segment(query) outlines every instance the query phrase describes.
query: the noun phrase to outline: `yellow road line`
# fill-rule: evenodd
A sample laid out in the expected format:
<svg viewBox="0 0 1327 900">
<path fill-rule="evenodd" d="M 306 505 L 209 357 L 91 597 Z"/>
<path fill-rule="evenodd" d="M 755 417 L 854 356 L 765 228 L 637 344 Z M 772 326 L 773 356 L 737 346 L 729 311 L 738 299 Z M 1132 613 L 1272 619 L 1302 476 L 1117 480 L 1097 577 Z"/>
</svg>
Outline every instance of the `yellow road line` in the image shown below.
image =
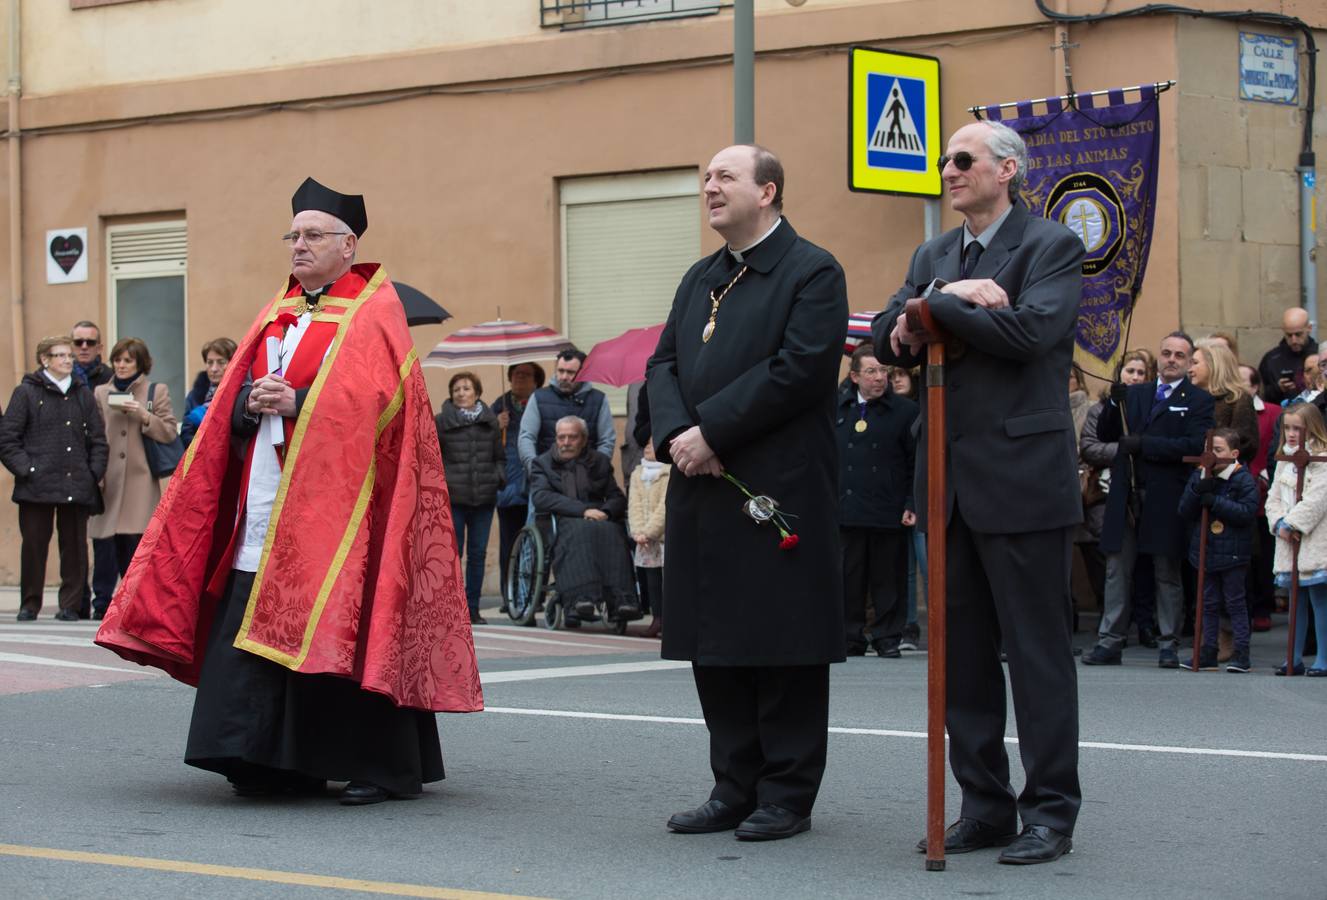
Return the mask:
<svg viewBox="0 0 1327 900">
<path fill-rule="evenodd" d="M 107 865 L 152 870 L 362 892 L 386 895 L 444 900 L 538 900 L 516 895 L 400 883 L 372 881 L 285 871 L 219 865 L 173 860 L 35 847 L 0 843 L 0 855 Z"/>
</svg>

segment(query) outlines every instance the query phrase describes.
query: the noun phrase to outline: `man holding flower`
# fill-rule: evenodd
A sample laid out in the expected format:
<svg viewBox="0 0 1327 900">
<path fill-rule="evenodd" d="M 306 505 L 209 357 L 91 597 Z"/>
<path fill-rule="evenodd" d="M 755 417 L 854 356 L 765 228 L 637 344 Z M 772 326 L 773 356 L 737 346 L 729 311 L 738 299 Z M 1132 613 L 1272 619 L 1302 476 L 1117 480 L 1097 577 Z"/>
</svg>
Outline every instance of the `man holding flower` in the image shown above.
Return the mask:
<svg viewBox="0 0 1327 900">
<path fill-rule="evenodd" d="M 848 312 L 844 273 L 831 254 L 800 237 L 782 216 L 783 168 L 775 155 L 757 145 L 737 145 L 718 152 L 705 173 L 703 191 L 710 225 L 727 243 L 685 274 L 647 373 L 653 439 L 660 459 L 676 466 L 668 488 L 664 588 L 669 616 L 662 657 L 690 661 L 710 738 L 710 761 L 715 783 L 707 803 L 672 817 L 667 826 L 676 833 L 734 831 L 741 840 L 779 840 L 807 830 L 826 761 L 830 663 L 844 660 L 840 551 L 836 515 L 836 448 L 833 430 L 834 399 Z"/>
</svg>

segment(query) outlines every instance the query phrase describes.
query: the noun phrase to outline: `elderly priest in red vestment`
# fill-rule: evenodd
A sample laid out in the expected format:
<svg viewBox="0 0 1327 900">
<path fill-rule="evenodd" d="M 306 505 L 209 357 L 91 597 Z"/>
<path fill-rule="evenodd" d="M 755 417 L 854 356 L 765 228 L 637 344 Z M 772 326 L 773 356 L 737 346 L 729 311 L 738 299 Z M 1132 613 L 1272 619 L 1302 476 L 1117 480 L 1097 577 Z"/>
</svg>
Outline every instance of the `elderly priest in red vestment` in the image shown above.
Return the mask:
<svg viewBox="0 0 1327 900">
<path fill-rule="evenodd" d="M 173 476 L 97 636 L 96 642 L 131 660 L 158 667 L 198 688 L 185 756 L 187 764 L 226 775 L 238 795 L 326 793 L 326 782 L 348 782 L 339 794 L 342 804 L 359 805 L 415 794 L 445 774 L 434 712 L 479 712 L 482 696 L 440 455 L 427 391 L 398 296 L 380 264 L 354 262 L 358 243 L 368 224 L 362 197 L 340 194 L 308 178 L 291 199 L 294 217 L 285 241 L 291 249 L 292 275 L 246 334 L 186 455 Z"/>
</svg>

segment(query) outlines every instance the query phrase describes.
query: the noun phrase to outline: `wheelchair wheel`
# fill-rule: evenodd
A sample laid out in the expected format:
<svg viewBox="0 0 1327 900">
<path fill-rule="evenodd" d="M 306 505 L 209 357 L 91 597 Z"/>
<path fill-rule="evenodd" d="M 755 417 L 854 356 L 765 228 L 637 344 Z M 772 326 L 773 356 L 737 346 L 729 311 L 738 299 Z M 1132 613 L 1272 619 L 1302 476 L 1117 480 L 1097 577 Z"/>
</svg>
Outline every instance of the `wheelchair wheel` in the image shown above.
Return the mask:
<svg viewBox="0 0 1327 900">
<path fill-rule="evenodd" d="M 544 593 L 547 570 L 542 536 L 534 526 L 526 526 L 519 531 L 515 539 L 508 565 L 507 594 L 508 615 L 514 621 L 524 625 L 533 624 L 537 607 Z"/>
<path fill-rule="evenodd" d="M 562 627 L 564 623 L 564 615 L 563 604 L 551 593 L 546 599 L 543 614 L 543 626 L 550 630 L 556 630 Z"/>
</svg>

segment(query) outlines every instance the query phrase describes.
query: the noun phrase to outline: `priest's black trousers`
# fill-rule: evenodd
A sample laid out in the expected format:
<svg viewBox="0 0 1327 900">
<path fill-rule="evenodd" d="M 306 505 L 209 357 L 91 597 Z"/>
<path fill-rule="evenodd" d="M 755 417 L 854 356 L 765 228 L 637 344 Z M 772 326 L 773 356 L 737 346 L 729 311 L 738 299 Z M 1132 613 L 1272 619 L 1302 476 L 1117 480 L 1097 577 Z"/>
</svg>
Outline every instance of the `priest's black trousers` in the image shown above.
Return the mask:
<svg viewBox="0 0 1327 900">
<path fill-rule="evenodd" d="M 757 666 L 693 666 L 695 682 L 710 737 L 711 765 L 716 783 L 710 797 L 742 810 L 770 803 L 803 816 L 810 816 L 826 765 L 829 693 L 829 665 L 775 667 Z"/>
</svg>

